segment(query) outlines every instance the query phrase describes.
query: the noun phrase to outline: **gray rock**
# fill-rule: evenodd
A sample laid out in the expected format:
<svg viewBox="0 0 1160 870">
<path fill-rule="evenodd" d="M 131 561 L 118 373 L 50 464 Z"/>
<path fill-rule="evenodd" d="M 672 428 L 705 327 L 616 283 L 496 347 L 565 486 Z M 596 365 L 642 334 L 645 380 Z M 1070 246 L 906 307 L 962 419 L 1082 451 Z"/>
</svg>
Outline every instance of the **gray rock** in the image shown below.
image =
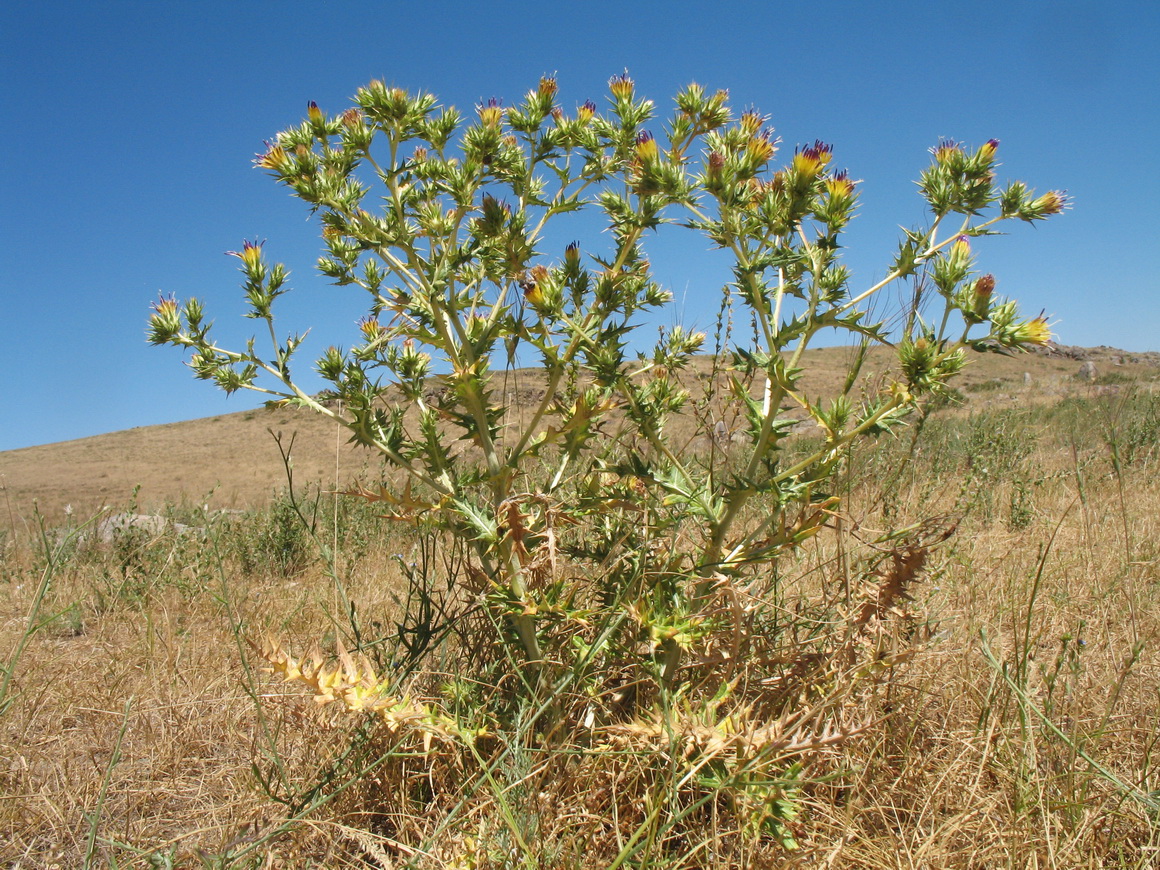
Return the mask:
<svg viewBox="0 0 1160 870">
<path fill-rule="evenodd" d="M 204 532 L 204 530 L 185 524 L 171 521 L 162 516 L 125 513 L 117 513 L 104 518 L 96 525 L 94 538 L 103 543 L 111 543 L 118 537 L 135 530 L 156 537 L 170 531 L 179 535 Z"/>
</svg>

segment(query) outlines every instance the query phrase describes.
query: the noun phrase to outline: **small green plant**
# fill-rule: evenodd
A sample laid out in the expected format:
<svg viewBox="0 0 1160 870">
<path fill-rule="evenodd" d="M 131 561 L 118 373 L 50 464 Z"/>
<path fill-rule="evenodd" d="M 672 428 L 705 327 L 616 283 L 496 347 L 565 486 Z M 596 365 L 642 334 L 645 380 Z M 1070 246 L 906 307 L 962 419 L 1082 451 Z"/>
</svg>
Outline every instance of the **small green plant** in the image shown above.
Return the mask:
<svg viewBox="0 0 1160 870">
<path fill-rule="evenodd" d="M 1060 192 L 1035 195 L 1022 182 L 997 183 L 995 139 L 973 149 L 941 141 L 918 185 L 932 212 L 928 227 L 906 232 L 883 280 L 855 290 L 839 241 L 856 208 L 858 188 L 826 142 L 798 147 L 783 168 L 772 167 L 780 144 L 759 112 L 733 113 L 725 92 L 686 87 L 665 123 L 623 74 L 612 78 L 607 112 L 589 101 L 568 112 L 551 77 L 513 107 L 489 99 L 469 118 L 433 98 L 372 82 L 337 116 L 310 104 L 305 121 L 278 134 L 256 161 L 318 214 L 327 251 L 317 264 L 322 275 L 367 295 L 368 309 L 349 348 L 327 347 L 315 363 L 331 395 L 311 396 L 290 374 L 306 335 L 281 332 L 273 311 L 289 276 L 253 241 L 238 250 L 249 313 L 269 333 L 270 351 L 217 345 L 200 301 L 161 298 L 149 321 L 149 341 L 188 349 L 195 377 L 317 411 L 383 456 L 397 477 L 355 492 L 395 521 L 433 529 L 463 556 L 453 570 L 463 581 L 458 606 L 406 601 L 404 622 L 420 653 L 433 654 L 432 637 L 457 639 L 457 653 L 493 680 L 472 725 L 437 699 L 413 700 L 401 687 L 412 671 L 383 678 L 356 649 L 332 668 L 319 655 L 301 661 L 272 643 L 262 650 L 282 675 L 311 684 L 319 698 L 380 715 L 392 735 L 407 731 L 469 747 L 487 782 L 528 747 L 601 747 L 615 765 L 621 750 L 657 759 L 641 776 L 652 802 L 609 866 L 659 862 L 724 793 L 742 836 L 791 845 L 799 759 L 855 733 L 840 711 L 854 684 L 886 665 L 864 636 L 889 615 L 921 569 L 928 544 L 891 532 L 881 542 L 895 553 L 895 571 L 854 578 L 875 588 L 859 616 L 830 632 L 793 624 L 780 613 L 779 564 L 828 525 L 840 509 L 835 482 L 854 445 L 893 428 L 925 400 L 945 394 L 972 349 L 1012 351 L 1050 338 L 1045 318 L 1022 319 L 975 264 L 974 241 L 1008 220 L 1038 221 L 1065 208 Z M 692 363 L 706 336 L 672 324 L 645 350 L 637 328 L 672 297 L 654 278 L 647 246 L 657 232 L 696 233 L 731 256 L 721 323 L 752 322 L 751 344 L 719 325 L 714 370 L 691 403 Z M 859 343 L 842 394 L 822 402 L 801 389 L 803 352 L 832 329 Z M 901 377 L 860 398 L 853 390 L 871 344 L 893 347 Z M 598 214 L 607 233 L 549 253 L 546 231 L 580 211 Z M 869 320 L 870 305 L 889 287 L 911 285 L 896 336 Z M 503 372 L 534 355 L 545 387 L 529 402 L 502 387 Z M 804 413 L 820 434 L 791 453 L 789 435 Z M 776 680 L 749 661 L 787 661 L 800 663 Z M 841 651 L 842 669 L 806 667 Z M 424 598 L 433 586 L 410 577 L 408 594 Z M 503 749 L 479 749 L 487 734 Z M 513 849 L 528 849 L 515 826 Z"/>
</svg>

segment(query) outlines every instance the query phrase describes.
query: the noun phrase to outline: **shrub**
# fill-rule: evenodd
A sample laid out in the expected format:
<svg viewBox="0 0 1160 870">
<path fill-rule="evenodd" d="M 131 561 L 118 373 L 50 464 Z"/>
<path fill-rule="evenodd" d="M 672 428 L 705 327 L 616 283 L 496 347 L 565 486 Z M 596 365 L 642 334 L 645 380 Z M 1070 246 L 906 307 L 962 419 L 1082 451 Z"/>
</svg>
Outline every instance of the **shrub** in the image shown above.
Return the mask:
<svg viewBox="0 0 1160 870">
<path fill-rule="evenodd" d="M 199 300 L 160 299 L 150 319 L 149 341 L 188 348 L 194 374 L 230 392 L 245 388 L 328 416 L 386 459 L 398 477 L 349 493 L 376 505 L 394 522 L 413 524 L 448 557 L 427 562 L 446 582 L 410 574 L 393 656 L 340 645 L 336 665 L 317 652 L 300 658 L 271 640 L 259 647 L 277 672 L 380 722 L 383 754 L 359 774 L 404 756 L 421 760 L 423 802 L 445 806 L 430 790 L 442 786 L 463 799 L 425 830 L 434 838 L 482 788 L 505 820 L 482 846 L 461 834 L 456 858 L 482 867 L 509 849 L 530 862 L 552 842 L 530 771 L 563 802 L 566 770 L 607 786 L 581 833 L 575 862 L 662 863 L 709 848 L 697 827 L 721 811 L 719 850 L 791 848 L 802 761 L 837 745 L 862 727 L 850 698 L 904 653 L 884 647 L 882 632 L 948 527 L 940 522 L 888 533 L 838 581 L 846 594 L 788 603 L 785 581 L 804 544 L 838 517 L 837 475 L 856 443 L 890 431 L 924 401 L 946 394 L 969 349 L 1009 352 L 1050 338 L 1044 317 L 1025 320 L 976 268 L 973 241 L 1008 219 L 1032 222 L 1062 211 L 1065 199 L 1055 191 L 1037 197 L 1022 183 L 996 184 L 994 139 L 972 150 L 941 141 L 918 184 L 933 214 L 928 228 L 906 232 L 884 279 L 855 291 L 838 243 L 857 203 L 857 186 L 823 141 L 797 148 L 783 168 L 771 168 L 779 145 L 760 113 L 733 114 L 725 94 L 689 85 L 665 125 L 624 74 L 611 79 L 608 112 L 589 102 L 566 113 L 550 77 L 510 109 L 491 99 L 468 118 L 430 97 L 372 82 L 356 94 L 353 107 L 332 117 L 311 103 L 305 121 L 278 134 L 256 162 L 318 213 L 327 250 L 317 265 L 323 276 L 367 294 L 368 310 L 349 349 L 329 346 L 315 363 L 331 394 L 312 397 L 289 374 L 304 335 L 278 339 L 273 303 L 286 291 L 287 271 L 248 240 L 238 252 L 249 311 L 274 338 L 270 355 L 218 346 Z M 637 328 L 672 297 L 654 278 L 645 239 L 659 232 L 697 232 L 733 258 L 708 373 L 693 371 L 707 336 L 670 325 L 650 350 L 640 350 Z M 831 329 L 859 344 L 841 394 L 822 402 L 802 390 L 802 353 Z M 545 227 L 578 210 L 600 214 L 610 245 L 572 243 L 554 257 L 545 251 Z M 870 396 L 852 393 L 869 346 L 893 346 L 901 376 Z M 520 353 L 536 355 L 544 387 L 528 405 L 499 384 Z M 885 288 L 911 283 L 896 336 L 869 320 L 869 305 Z M 820 436 L 787 450 L 803 412 Z M 736 316 L 754 324 L 754 342 L 739 343 L 730 326 Z M 450 681 L 431 672 L 435 660 L 458 675 Z M 621 789 L 640 801 L 620 807 Z"/>
</svg>

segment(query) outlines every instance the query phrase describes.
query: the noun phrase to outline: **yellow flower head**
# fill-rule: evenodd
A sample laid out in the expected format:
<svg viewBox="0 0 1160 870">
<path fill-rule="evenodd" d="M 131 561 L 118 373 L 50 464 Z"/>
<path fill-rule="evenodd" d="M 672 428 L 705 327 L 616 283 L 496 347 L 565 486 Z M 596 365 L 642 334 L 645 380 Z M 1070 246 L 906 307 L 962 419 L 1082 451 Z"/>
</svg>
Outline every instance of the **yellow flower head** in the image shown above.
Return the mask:
<svg viewBox="0 0 1160 870">
<path fill-rule="evenodd" d="M 324 115 L 314 100 L 308 103 L 308 117 L 311 122 L 316 124 L 322 122 L 324 119 Z"/>
<path fill-rule="evenodd" d="M 849 179 L 845 169 L 826 180 L 825 184 L 827 191 L 831 197 L 844 197 L 852 195 L 854 191 L 855 183 Z"/>
<path fill-rule="evenodd" d="M 1015 326 L 1012 335 L 1018 343 L 1041 346 L 1045 346 L 1050 342 L 1052 335 L 1050 328 L 1045 316 L 1042 314 L 1034 319 L 1025 321 Z"/>
<path fill-rule="evenodd" d="M 809 179 L 815 178 L 830 161 L 832 157 L 832 146 L 817 139 L 813 145 L 798 149 L 795 153 L 792 163 L 793 168 L 800 174 Z"/>
<path fill-rule="evenodd" d="M 178 304 L 175 297 L 171 295 L 170 297 L 160 296 L 158 301 L 152 306 L 156 316 L 163 318 L 172 318 L 176 317 L 178 310 Z"/>
<path fill-rule="evenodd" d="M 650 162 L 659 159 L 659 150 L 653 134 L 647 131 L 642 131 L 638 136 L 636 142 L 636 153 L 638 158 L 643 162 Z"/>
<path fill-rule="evenodd" d="M 242 251 L 227 251 L 226 254 L 238 257 L 243 263 L 247 270 L 252 271 L 259 267 L 261 262 L 261 248 L 264 243 L 252 242 L 244 240 Z"/>
<path fill-rule="evenodd" d="M 545 300 L 543 288 L 550 276 L 547 268 L 541 264 L 537 264 L 520 281 L 521 287 L 524 291 L 525 299 L 532 305 L 537 308 L 543 304 Z"/>
<path fill-rule="evenodd" d="M 753 136 L 746 145 L 746 150 L 756 164 L 761 164 L 768 162 L 776 152 L 776 144 L 771 139 L 771 131 L 765 130 L 758 134 Z"/>
<path fill-rule="evenodd" d="M 930 150 L 936 161 L 941 164 L 944 164 L 954 157 L 963 155 L 962 149 L 960 145 L 952 139 L 940 140 L 939 145 Z M 992 140 L 998 145 L 997 140 Z"/>
<path fill-rule="evenodd" d="M 815 143 L 805 150 L 812 152 L 818 161 L 825 167 L 832 160 L 833 150 L 832 146 L 820 140 L 815 140 Z"/>
<path fill-rule="evenodd" d="M 741 130 L 749 136 L 755 136 L 769 118 L 751 110 L 742 114 L 740 121 Z"/>
<path fill-rule="evenodd" d="M 626 72 L 609 79 L 609 87 L 612 94 L 617 100 L 629 99 L 633 96 L 634 90 L 634 82 L 632 78 Z"/>
<path fill-rule="evenodd" d="M 255 156 L 255 165 L 261 168 L 271 169 L 277 171 L 282 171 L 286 169 L 291 160 L 283 147 L 266 142 L 267 148 L 265 152 Z"/>
<path fill-rule="evenodd" d="M 485 103 L 478 106 L 477 111 L 484 126 L 490 128 L 498 128 L 503 118 L 503 110 L 500 101 L 493 97 Z"/>
<path fill-rule="evenodd" d="M 359 321 L 358 325 L 364 336 L 367 341 L 372 341 L 379 337 L 383 330 L 381 323 L 375 318 L 368 317 Z"/>
<path fill-rule="evenodd" d="M 964 235 L 960 235 L 952 245 L 950 251 L 950 257 L 953 259 L 962 259 L 969 258 L 971 250 L 968 237 Z"/>
<path fill-rule="evenodd" d="M 590 100 L 586 100 L 584 104 L 577 109 L 577 118 L 581 125 L 587 124 L 594 117 L 597 108 L 594 102 Z"/>
<path fill-rule="evenodd" d="M 1050 191 L 1045 194 L 1034 201 L 1033 207 L 1039 214 L 1046 215 L 1059 214 L 1067 205 L 1067 200 L 1063 191 Z"/>
</svg>

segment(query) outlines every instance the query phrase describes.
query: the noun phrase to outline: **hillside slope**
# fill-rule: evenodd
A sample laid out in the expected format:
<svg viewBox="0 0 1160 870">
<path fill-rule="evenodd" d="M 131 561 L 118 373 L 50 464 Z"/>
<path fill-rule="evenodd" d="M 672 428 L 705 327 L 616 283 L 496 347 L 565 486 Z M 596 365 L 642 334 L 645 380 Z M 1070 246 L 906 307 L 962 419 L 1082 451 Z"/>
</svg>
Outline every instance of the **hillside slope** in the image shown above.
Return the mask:
<svg viewBox="0 0 1160 870">
<path fill-rule="evenodd" d="M 35 503 L 51 523 L 61 519 L 68 504 L 79 519 L 106 505 L 125 507 L 137 486 L 138 509 L 154 511 L 168 504 L 209 504 L 216 509 L 243 509 L 262 505 L 287 483 L 279 448 L 271 433 L 282 433 L 286 447 L 293 436 L 293 460 L 296 484 L 317 483 L 329 489 L 378 472 L 379 460 L 373 453 L 348 443 L 340 428 L 306 410 L 252 410 L 178 423 L 136 428 L 73 441 L 0 452 L 0 527 L 28 527 Z M 965 409 L 1033 401 L 1053 401 L 1065 396 L 1114 391 L 1132 383 L 1153 390 L 1160 375 L 1160 353 L 1131 354 L 1108 347 L 1092 348 L 1057 348 L 1054 353 L 1014 356 L 976 355 L 956 385 L 966 400 Z M 806 353 L 804 389 L 811 395 L 825 395 L 841 387 L 848 348 L 822 348 Z M 507 374 L 504 387 L 515 399 L 543 388 L 538 373 L 526 370 Z M 868 387 L 889 363 L 889 353 L 880 351 L 869 361 L 863 381 Z M 1099 376 L 1094 384 L 1076 377 L 1083 360 L 1094 361 Z M 700 359 L 696 371 L 700 377 L 709 369 L 709 359 Z"/>
</svg>

